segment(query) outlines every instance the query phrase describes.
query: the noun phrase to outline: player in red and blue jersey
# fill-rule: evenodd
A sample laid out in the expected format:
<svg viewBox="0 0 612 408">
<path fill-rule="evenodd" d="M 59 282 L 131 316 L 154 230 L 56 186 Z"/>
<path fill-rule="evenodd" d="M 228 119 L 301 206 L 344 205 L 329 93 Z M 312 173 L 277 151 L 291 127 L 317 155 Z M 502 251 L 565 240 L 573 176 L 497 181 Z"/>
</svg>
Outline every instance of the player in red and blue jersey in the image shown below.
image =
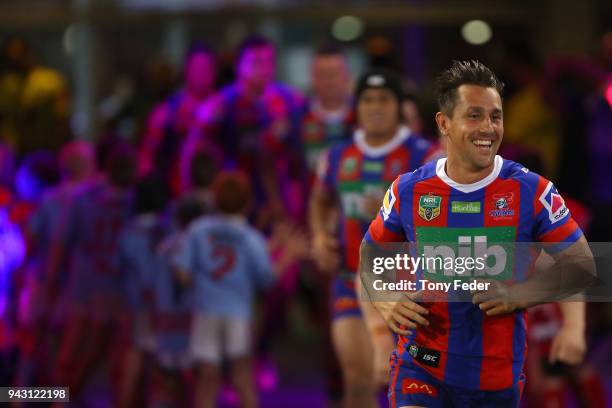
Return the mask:
<svg viewBox="0 0 612 408">
<path fill-rule="evenodd" d="M 355 123 L 354 112 L 351 99 L 351 75 L 346 58 L 340 49 L 331 45 L 317 50 L 313 58 L 310 69 L 312 93 L 307 103 L 304 115 L 301 120 L 301 139 L 309 174 L 310 184 L 314 183 L 316 176 L 316 170 L 321 154 L 327 149 L 337 144 L 350 141 Z"/>
<path fill-rule="evenodd" d="M 355 274 L 358 265 L 359 245 L 371 219 L 376 212 L 383 193 L 393 179 L 403 172 L 414 169 L 421 165 L 431 151 L 431 145 L 402 124 L 401 111 L 402 92 L 400 79 L 396 74 L 378 68 L 365 74 L 359 80 L 356 93 L 357 113 L 359 129 L 354 133 L 352 142 L 344 143 L 330 149 L 320 162 L 319 174 L 312 193 L 310 208 L 310 221 L 313 234 L 314 256 L 320 270 L 338 273 L 332 285 L 332 339 L 344 377 L 344 406 L 375 406 L 375 393 L 374 360 L 382 361 L 383 371 L 388 371 L 388 357 L 392 347 L 391 335 L 382 322 L 384 331 L 381 339 L 387 339 L 388 347 L 372 346 L 372 339 L 376 344 L 378 336 L 370 336 L 360 307 L 355 288 Z M 373 357 L 374 350 L 381 358 Z"/>
<path fill-rule="evenodd" d="M 61 342 L 60 353 L 55 369 L 55 383 L 70 385 L 76 395 L 100 361 L 100 357 L 110 350 L 109 344 L 117 337 L 112 337 L 124 317 L 123 277 L 113 261 L 120 232 L 127 224 L 132 214 L 132 184 L 136 170 L 135 154 L 130 146 L 121 143 L 112 147 L 105 161 L 106 179 L 95 183 L 77 196 L 68 211 L 66 223 L 61 233 L 61 237 L 51 250 L 49 276 L 51 281 L 63 265 L 70 264 L 68 291 L 70 310 L 69 320 Z"/>
<path fill-rule="evenodd" d="M 397 178 L 388 190 L 380 212 L 370 226 L 362 244 L 361 276 L 365 288 L 372 297 L 371 270 L 367 271 L 367 243 L 410 242 L 425 253 L 429 247 L 436 253 L 445 253 L 457 257 L 457 253 L 495 250 L 494 263 L 486 256 L 486 273 L 508 281 L 529 269 L 530 256 L 511 252 L 504 246 L 490 243 L 541 242 L 558 264 L 566 265 L 571 256 L 582 256 L 591 266 L 592 256 L 582 232 L 570 215 L 563 200 L 552 183 L 522 166 L 496 155 L 503 136 L 502 84 L 488 68 L 478 62 L 456 62 L 438 78 L 437 94 L 440 111 L 436 116 L 439 131 L 447 141 L 447 158 L 443 158 Z M 401 302 L 381 301 L 373 303 L 399 337 L 392 357 L 389 397 L 391 407 L 456 407 L 473 406 L 517 407 L 524 381 L 523 370 L 526 348 L 526 329 L 525 308 L 542 301 L 532 292 L 537 281 L 544 293 L 559 280 L 549 276 L 549 283 L 533 280 L 511 286 L 506 293 L 524 293 L 524 301 L 502 296 L 499 282 L 489 290 L 475 292 L 471 302 L 447 302 L 449 298 L 420 304 L 407 297 Z M 417 272 L 425 279 L 435 280 L 440 271 L 420 268 Z M 455 269 L 443 271 L 456 277 Z"/>
<path fill-rule="evenodd" d="M 281 176 L 287 172 L 282 170 L 282 166 L 288 166 L 289 159 L 296 156 L 299 149 L 299 119 L 303 109 L 303 97 L 295 90 L 274 80 L 276 68 L 276 53 L 274 45 L 268 39 L 258 36 L 252 36 L 245 40 L 239 50 L 236 66 L 236 81 L 219 90 L 198 108 L 194 124 L 190 132 L 183 150 L 181 174 L 184 180 L 188 180 L 190 158 L 204 146 L 213 145 L 219 148 L 223 155 L 222 162 L 224 168 L 240 169 L 250 175 L 255 193 L 257 215 L 262 218 L 260 223 L 265 224 L 270 220 L 262 220 L 272 213 L 278 216 L 285 212 L 282 202 L 282 186 L 285 181 Z"/>
<path fill-rule="evenodd" d="M 212 50 L 201 44 L 195 44 L 189 51 L 185 59 L 184 76 L 186 84 L 154 108 L 148 119 L 147 128 L 140 147 L 138 161 L 138 171 L 141 176 L 152 174 L 167 182 L 173 193 L 177 196 L 181 189 L 179 158 L 185 138 L 195 121 L 197 108 L 211 95 L 214 90 L 216 75 L 216 59 Z"/>
</svg>

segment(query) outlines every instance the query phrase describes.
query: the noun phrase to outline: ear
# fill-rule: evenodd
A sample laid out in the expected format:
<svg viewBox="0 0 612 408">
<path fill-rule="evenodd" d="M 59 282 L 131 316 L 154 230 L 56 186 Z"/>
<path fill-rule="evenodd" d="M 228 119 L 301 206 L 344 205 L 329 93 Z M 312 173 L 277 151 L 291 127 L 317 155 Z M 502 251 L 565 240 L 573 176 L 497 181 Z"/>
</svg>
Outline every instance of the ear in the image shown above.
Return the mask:
<svg viewBox="0 0 612 408">
<path fill-rule="evenodd" d="M 437 112 L 435 116 L 435 120 L 441 137 L 445 137 L 449 135 L 450 120 L 445 114 L 441 112 Z"/>
</svg>

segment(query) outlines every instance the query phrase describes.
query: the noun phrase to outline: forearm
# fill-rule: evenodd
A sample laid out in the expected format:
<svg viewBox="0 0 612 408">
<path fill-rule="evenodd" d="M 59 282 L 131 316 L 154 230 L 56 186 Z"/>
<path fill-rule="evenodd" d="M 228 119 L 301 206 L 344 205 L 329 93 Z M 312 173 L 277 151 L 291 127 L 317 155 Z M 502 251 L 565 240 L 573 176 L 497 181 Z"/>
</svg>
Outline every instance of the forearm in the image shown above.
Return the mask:
<svg viewBox="0 0 612 408">
<path fill-rule="evenodd" d="M 583 333 L 585 329 L 586 311 L 586 306 L 585 302 L 581 301 L 572 301 L 570 302 L 560 302 L 559 305 L 561 311 L 563 323 L 563 327 L 569 328 L 570 327 Z"/>
<path fill-rule="evenodd" d="M 333 232 L 333 226 L 337 220 L 337 216 L 338 212 L 336 200 L 325 196 L 323 192 L 317 189 L 312 193 L 309 205 L 309 219 L 310 229 L 313 235 L 322 234 L 328 234 Z"/>
<path fill-rule="evenodd" d="M 518 284 L 513 288 L 515 299 L 519 301 L 521 308 L 525 308 L 544 303 L 561 301 L 579 293 L 590 287 L 596 281 L 596 271 L 593 256 L 586 242 L 583 237 L 582 239 L 560 255 L 556 256 L 554 265 L 536 273 L 528 281 Z"/>
</svg>

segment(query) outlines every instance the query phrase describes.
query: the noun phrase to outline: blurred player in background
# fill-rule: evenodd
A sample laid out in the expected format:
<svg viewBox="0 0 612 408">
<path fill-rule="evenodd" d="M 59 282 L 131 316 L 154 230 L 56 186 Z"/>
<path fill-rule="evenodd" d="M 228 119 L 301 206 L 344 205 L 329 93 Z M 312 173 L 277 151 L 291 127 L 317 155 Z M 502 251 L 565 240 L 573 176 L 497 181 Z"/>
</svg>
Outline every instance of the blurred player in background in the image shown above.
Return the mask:
<svg viewBox="0 0 612 408">
<path fill-rule="evenodd" d="M 336 144 L 350 140 L 354 125 L 354 119 L 353 104 L 351 100 L 351 86 L 352 78 L 346 58 L 341 49 L 336 46 L 331 45 L 322 47 L 317 50 L 311 63 L 310 72 L 312 94 L 307 103 L 305 112 L 301 124 L 301 135 L 302 143 L 310 176 L 310 184 L 313 184 L 316 177 L 316 167 L 321 154 L 324 150 Z"/>
<path fill-rule="evenodd" d="M 263 236 L 248 225 L 245 216 L 252 201 L 248 177 L 241 172 L 220 173 L 215 182 L 216 207 L 220 215 L 204 217 L 194 222 L 181 242 L 175 258 L 175 264 L 184 286 L 192 286 L 195 293 L 195 311 L 191 344 L 191 353 L 196 367 L 195 402 L 198 407 L 214 407 L 221 379 L 220 364 L 229 360 L 232 382 L 240 397 L 242 407 L 257 407 L 257 400 L 250 360 L 252 335 L 251 330 L 255 289 L 268 287 L 273 283 L 279 273 L 298 257 L 305 256 L 305 237 L 298 235 L 287 237 L 282 257 L 273 265 Z"/>
<path fill-rule="evenodd" d="M 131 146 L 119 143 L 110 148 L 104 163 L 106 179 L 94 184 L 76 197 L 68 213 L 68 219 L 61 238 L 51 250 L 48 292 L 52 299 L 58 292 L 56 275 L 68 261 L 70 266 L 70 281 L 69 285 L 70 311 L 69 321 L 63 335 L 60 353 L 55 369 L 53 384 L 70 386 L 72 396 L 76 398 L 88 378 L 110 354 L 111 347 L 117 344 L 117 333 L 124 333 L 120 328 L 120 318 L 124 317 L 125 303 L 123 293 L 123 279 L 113 261 L 120 233 L 132 215 L 132 185 L 136 171 L 136 158 Z"/>
<path fill-rule="evenodd" d="M 187 177 L 190 158 L 203 147 L 213 144 L 223 152 L 223 168 L 237 168 L 249 174 L 253 186 L 255 199 L 252 210 L 258 226 L 269 227 L 271 222 L 290 214 L 283 202 L 282 187 L 287 181 L 288 160 L 299 156 L 296 151 L 299 147 L 298 126 L 304 100 L 297 92 L 285 85 L 275 81 L 276 69 L 276 49 L 270 41 L 260 36 L 251 36 L 243 42 L 238 52 L 236 64 L 236 81 L 217 92 L 198 109 L 195 123 L 190 132 L 182 157 L 184 181 Z"/>
<path fill-rule="evenodd" d="M 375 216 L 385 190 L 397 175 L 416 168 L 422 164 L 431 150 L 430 144 L 403 125 L 401 110 L 403 94 L 399 77 L 394 72 L 378 69 L 364 74 L 357 83 L 356 95 L 358 130 L 353 133 L 353 140 L 330 149 L 320 162 L 318 178 L 312 193 L 310 207 L 310 223 L 313 236 L 313 248 L 315 260 L 322 271 L 336 274 L 332 290 L 332 339 L 342 370 L 344 385 L 343 407 L 377 407 L 375 396 L 376 386 L 387 382 L 388 360 L 394 344 L 391 333 L 370 305 L 364 304 L 367 323 L 364 319 L 356 291 L 355 282 L 359 253 L 359 243 L 371 219 Z M 339 230 L 333 224 L 340 213 Z"/>
<path fill-rule="evenodd" d="M 154 174 L 162 180 L 166 181 L 175 195 L 180 192 L 179 158 L 185 138 L 189 130 L 194 124 L 196 110 L 214 90 L 216 75 L 216 58 L 212 50 L 206 46 L 199 44 L 194 46 L 189 50 L 185 59 L 184 76 L 184 86 L 155 108 L 149 117 L 147 129 L 140 147 L 138 162 L 138 171 L 140 175 Z"/>
<path fill-rule="evenodd" d="M 62 222 L 66 220 L 67 212 L 76 196 L 91 183 L 94 177 L 95 165 L 94 149 L 90 143 L 83 141 L 75 141 L 65 144 L 60 150 L 59 161 L 61 181 L 58 186 L 44 192 L 39 205 L 34 212 L 26 229 L 29 262 L 24 272 L 26 281 L 25 286 L 26 290 L 22 293 L 20 330 L 22 338 L 28 345 L 21 356 L 21 361 L 16 383 L 24 385 L 31 384 L 35 376 L 46 378 L 50 373 L 45 371 L 54 357 L 58 339 L 55 333 L 63 328 L 66 311 L 66 303 L 62 293 L 55 299 L 47 299 L 44 289 L 48 283 L 47 268 L 53 243 L 58 239 L 63 227 Z M 54 278 L 58 281 L 57 286 L 64 289 L 67 285 L 68 271 L 63 267 Z"/>
<path fill-rule="evenodd" d="M 150 358 L 155 351 L 155 335 L 153 326 L 154 306 L 154 292 L 159 266 L 157 256 L 158 244 L 168 235 L 170 228 L 169 221 L 165 213 L 169 192 L 164 183 L 152 177 L 139 180 L 135 188 L 134 207 L 135 217 L 122 231 L 118 241 L 116 255 L 116 265 L 122 277 L 126 298 L 130 312 L 129 326 L 132 330 L 122 362 L 121 382 L 118 403 L 118 407 L 131 407 L 143 398 L 137 399 L 138 389 L 142 390 L 146 380 L 145 376 L 152 366 Z"/>
</svg>

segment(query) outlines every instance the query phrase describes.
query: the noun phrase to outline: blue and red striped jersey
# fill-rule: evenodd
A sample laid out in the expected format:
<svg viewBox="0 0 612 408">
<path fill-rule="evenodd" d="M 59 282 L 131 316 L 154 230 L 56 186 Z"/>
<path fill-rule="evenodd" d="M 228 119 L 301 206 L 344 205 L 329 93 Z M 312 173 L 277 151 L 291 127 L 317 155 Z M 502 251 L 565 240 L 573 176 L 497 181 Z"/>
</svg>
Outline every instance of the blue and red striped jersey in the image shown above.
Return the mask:
<svg viewBox="0 0 612 408">
<path fill-rule="evenodd" d="M 455 243 L 455 247 L 443 247 L 456 253 L 467 250 L 462 246 L 469 246 L 470 253 L 477 253 L 479 244 L 485 252 L 491 247 L 506 248 L 495 243 L 537 242 L 552 243 L 544 248 L 551 252 L 567 247 L 582 236 L 582 231 L 573 219 L 553 183 L 517 163 L 495 156 L 493 173 L 480 181 L 469 185 L 456 183 L 447 176 L 445 169 L 445 158 L 427 164 L 413 172 L 401 175 L 392 183 L 380 212 L 371 225 L 364 239 L 368 242 L 413 242 L 418 251 L 431 244 Z M 487 316 L 472 302 L 441 302 L 428 303 L 430 325 L 416 330 L 409 336 L 399 336 L 394 357 L 405 363 L 415 363 L 449 385 L 482 390 L 498 390 L 510 387 L 517 383 L 522 372 L 526 349 L 526 316 L 524 311 L 493 317 Z M 486 267 L 496 268 L 495 273 L 503 280 L 505 274 L 510 281 L 529 271 L 537 253 L 522 257 L 511 251 L 495 255 L 495 263 Z M 441 352 L 437 365 L 425 365 L 410 355 L 409 349 L 412 344 Z M 432 271 L 420 271 L 424 276 Z"/>
<path fill-rule="evenodd" d="M 319 164 L 317 183 L 330 193 L 338 196 L 341 209 L 341 216 L 339 228 L 343 251 L 343 269 L 348 272 L 356 272 L 359 258 L 359 248 L 361 240 L 378 208 L 380 201 L 389 185 L 398 175 L 421 166 L 433 151 L 431 144 L 405 127 L 401 127 L 392 140 L 381 146 L 373 148 L 366 143 L 363 131 L 356 131 L 351 142 L 338 145 L 328 151 Z M 373 211 L 368 209 L 368 200 L 374 198 L 376 204 Z"/>
</svg>

